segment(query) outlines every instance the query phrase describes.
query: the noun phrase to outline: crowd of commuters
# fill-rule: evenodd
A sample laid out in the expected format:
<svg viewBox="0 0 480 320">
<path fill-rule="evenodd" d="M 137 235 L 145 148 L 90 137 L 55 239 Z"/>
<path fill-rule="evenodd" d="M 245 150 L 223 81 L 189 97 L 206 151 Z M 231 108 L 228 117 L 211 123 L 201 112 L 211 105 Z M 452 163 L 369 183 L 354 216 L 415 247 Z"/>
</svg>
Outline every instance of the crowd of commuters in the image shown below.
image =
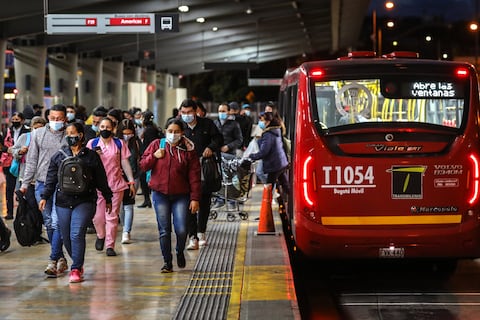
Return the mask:
<svg viewBox="0 0 480 320">
<path fill-rule="evenodd" d="M 173 272 L 172 231 L 177 235 L 175 251 L 177 266 L 183 269 L 186 265 L 184 250 L 195 250 L 207 246 L 207 225 L 212 199 L 212 190 L 201 184 L 201 158 L 212 158 L 219 163 L 224 153 L 239 158 L 254 139 L 259 144 L 259 152 L 249 155 L 250 160 L 262 160 L 267 183 L 278 183 L 288 190 L 287 174 L 288 161 L 282 147 L 284 127 L 272 104 L 267 104 L 265 111 L 260 113 L 258 125 L 253 125 L 252 108 L 248 103 L 241 106 L 236 102 L 222 103 L 218 106 L 218 118 L 210 119 L 203 103 L 187 98 L 172 113 L 163 131 L 155 124 L 153 112 L 133 108 L 129 110 L 111 109 L 99 106 L 88 117 L 84 109 L 58 104 L 43 112 L 41 105 L 27 106 L 24 113 L 18 112 L 11 115 L 9 127 L 0 135 L 1 163 L 6 180 L 5 200 L 7 205 L 6 219 L 14 219 L 14 192 L 17 188 L 27 197 L 35 197 L 42 215 L 51 251 L 45 273 L 50 277 L 55 277 L 69 269 L 63 250 L 64 246 L 72 261 L 70 269 L 70 282 L 83 282 L 86 233 L 96 233 L 95 250 L 104 251 L 107 257 L 116 256 L 115 245 L 119 222 L 122 226 L 121 244 L 131 244 L 136 195 L 142 195 L 143 201 L 139 208 L 153 208 L 156 215 L 160 246 L 164 262 L 161 273 Z M 87 182 L 88 187 L 78 196 L 61 191 L 58 170 L 68 157 L 76 157 L 94 178 Z M 10 245 L 11 231 L 0 218 L 0 251 L 6 251 Z M 20 163 L 18 173 L 12 174 L 9 167 L 13 158 Z M 255 127 L 261 133 L 255 134 Z"/>
</svg>

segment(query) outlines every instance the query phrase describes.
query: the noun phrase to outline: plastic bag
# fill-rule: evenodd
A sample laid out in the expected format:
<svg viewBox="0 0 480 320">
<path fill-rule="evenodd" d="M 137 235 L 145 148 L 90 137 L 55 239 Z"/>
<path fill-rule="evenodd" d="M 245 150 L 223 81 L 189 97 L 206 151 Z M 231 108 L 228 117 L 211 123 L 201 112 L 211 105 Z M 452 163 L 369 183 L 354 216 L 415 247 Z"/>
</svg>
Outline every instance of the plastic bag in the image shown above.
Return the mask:
<svg viewBox="0 0 480 320">
<path fill-rule="evenodd" d="M 255 154 L 255 153 L 259 152 L 259 147 L 257 141 L 257 139 L 253 138 L 255 139 L 252 139 L 243 154 L 244 159 L 245 158 L 248 158 L 251 154 Z"/>
<path fill-rule="evenodd" d="M 9 171 L 13 176 L 18 177 L 19 175 L 20 161 L 21 160 L 13 159 L 9 169 Z"/>
</svg>

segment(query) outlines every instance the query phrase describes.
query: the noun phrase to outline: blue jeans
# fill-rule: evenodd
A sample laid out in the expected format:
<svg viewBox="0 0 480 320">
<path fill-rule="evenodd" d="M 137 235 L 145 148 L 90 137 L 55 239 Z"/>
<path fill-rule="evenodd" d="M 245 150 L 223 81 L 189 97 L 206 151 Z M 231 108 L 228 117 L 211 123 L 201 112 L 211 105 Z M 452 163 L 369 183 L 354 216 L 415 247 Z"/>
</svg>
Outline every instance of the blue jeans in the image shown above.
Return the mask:
<svg viewBox="0 0 480 320">
<path fill-rule="evenodd" d="M 122 223 L 123 227 L 123 232 L 131 232 L 132 224 L 133 224 L 134 210 L 133 205 L 122 205 L 122 207 L 120 213 L 120 219 Z"/>
<path fill-rule="evenodd" d="M 83 266 L 84 262 L 86 243 L 86 239 L 85 241 L 87 227 L 95 212 L 95 205 L 91 202 L 86 202 L 78 205 L 73 208 L 56 207 L 56 211 L 58 218 L 58 224 L 63 240 L 66 249 L 73 261 L 70 269 L 76 269 L 81 270 Z"/>
<path fill-rule="evenodd" d="M 161 250 L 165 263 L 171 264 L 172 262 L 171 244 L 172 220 L 173 215 L 173 224 L 176 236 L 176 254 L 180 253 L 184 251 L 187 237 L 187 220 L 189 212 L 189 195 L 166 195 L 152 190 L 152 200 L 156 215 Z"/>
<path fill-rule="evenodd" d="M 64 256 L 62 248 L 63 243 L 60 231 L 58 229 L 58 220 L 54 205 L 53 204 L 55 200 L 55 193 L 47 202 L 44 210 L 42 213 L 44 224 L 47 230 L 48 239 L 50 243 L 51 249 L 50 259 L 55 261 Z M 45 186 L 43 182 L 38 182 L 37 180 L 35 187 L 35 198 L 39 203 Z"/>
</svg>

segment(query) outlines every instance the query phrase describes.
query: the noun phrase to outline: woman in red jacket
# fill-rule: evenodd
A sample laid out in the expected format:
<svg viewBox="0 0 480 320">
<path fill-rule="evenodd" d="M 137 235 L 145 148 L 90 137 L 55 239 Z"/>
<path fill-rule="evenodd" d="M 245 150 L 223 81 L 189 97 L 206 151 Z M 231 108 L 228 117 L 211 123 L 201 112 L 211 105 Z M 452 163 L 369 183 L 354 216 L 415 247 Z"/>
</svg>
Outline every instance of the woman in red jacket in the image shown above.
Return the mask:
<svg viewBox="0 0 480 320">
<path fill-rule="evenodd" d="M 193 214 L 198 211 L 201 194 L 201 171 L 199 159 L 195 151 L 193 142 L 184 137 L 184 123 L 178 119 L 172 119 L 167 124 L 165 141 L 159 139 L 152 141 L 141 157 L 140 164 L 141 169 L 145 171 L 152 170 L 149 185 L 152 191 L 152 200 L 156 215 L 161 249 L 164 260 L 164 265 L 161 270 L 162 273 L 169 273 L 173 271 L 171 245 L 171 229 L 172 215 L 176 238 L 176 252 L 177 264 L 179 268 L 184 268 L 186 264 L 184 252 L 187 236 L 187 220 L 189 212 Z"/>
</svg>

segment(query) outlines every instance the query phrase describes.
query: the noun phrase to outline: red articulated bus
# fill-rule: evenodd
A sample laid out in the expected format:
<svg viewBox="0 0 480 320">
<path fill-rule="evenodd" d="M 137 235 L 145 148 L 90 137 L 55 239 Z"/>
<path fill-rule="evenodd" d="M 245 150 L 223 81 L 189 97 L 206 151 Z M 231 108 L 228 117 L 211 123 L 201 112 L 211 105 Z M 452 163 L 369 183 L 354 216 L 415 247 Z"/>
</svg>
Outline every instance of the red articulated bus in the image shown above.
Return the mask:
<svg viewBox="0 0 480 320">
<path fill-rule="evenodd" d="M 460 258 L 480 257 L 480 190 L 479 101 L 478 80 L 474 67 L 468 63 L 419 59 L 416 53 L 397 52 L 378 58 L 371 52 L 353 52 L 348 57 L 329 61 L 306 62 L 297 68 L 286 72 L 280 89 L 279 111 L 285 121 L 288 136 L 292 142 L 290 177 L 292 188 L 287 207 L 296 249 L 309 258 L 440 258 L 452 262 Z"/>
</svg>

